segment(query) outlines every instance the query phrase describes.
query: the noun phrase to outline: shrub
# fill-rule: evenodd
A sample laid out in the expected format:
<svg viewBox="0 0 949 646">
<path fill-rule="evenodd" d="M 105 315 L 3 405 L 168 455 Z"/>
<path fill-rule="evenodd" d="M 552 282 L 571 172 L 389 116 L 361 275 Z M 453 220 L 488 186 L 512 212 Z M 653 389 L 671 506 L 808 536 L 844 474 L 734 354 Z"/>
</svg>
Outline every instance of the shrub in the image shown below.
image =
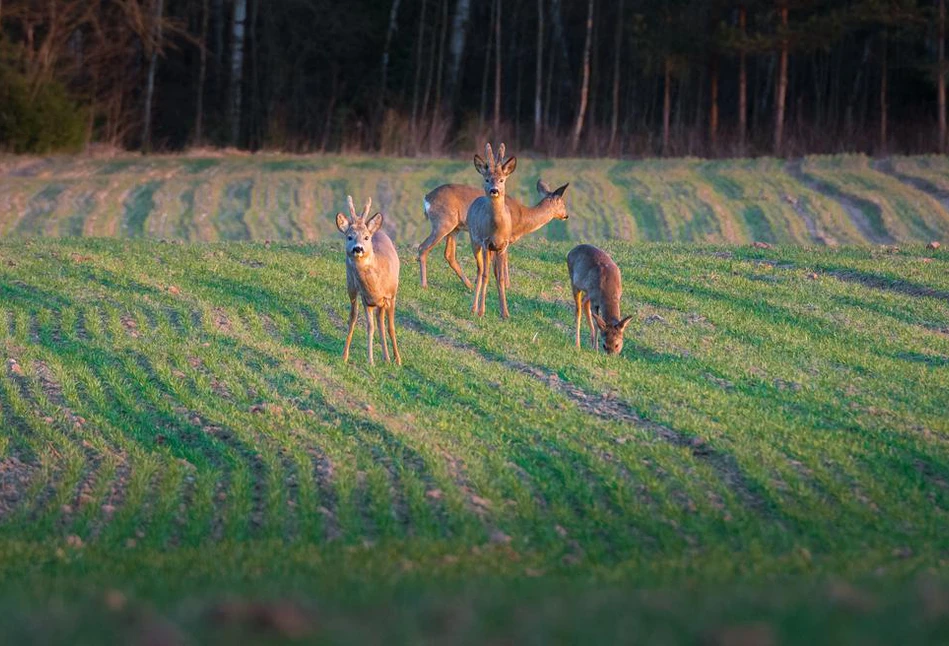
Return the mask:
<svg viewBox="0 0 949 646">
<path fill-rule="evenodd" d="M 73 101 L 62 84 L 54 80 L 45 83 L 33 91 L 23 74 L 8 64 L 0 63 L 0 147 L 18 153 L 76 152 L 82 148 L 86 139 L 86 111 Z"/>
</svg>

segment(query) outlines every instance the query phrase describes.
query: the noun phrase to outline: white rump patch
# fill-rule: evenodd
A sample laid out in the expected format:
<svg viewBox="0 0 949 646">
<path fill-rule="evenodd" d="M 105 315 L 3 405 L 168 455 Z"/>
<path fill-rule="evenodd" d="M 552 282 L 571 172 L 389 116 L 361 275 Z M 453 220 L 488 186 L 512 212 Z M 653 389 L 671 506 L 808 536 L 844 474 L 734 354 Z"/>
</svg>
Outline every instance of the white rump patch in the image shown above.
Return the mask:
<svg viewBox="0 0 949 646">
<path fill-rule="evenodd" d="M 427 199 L 423 199 L 424 213 L 425 211 L 426 216 L 428 215 L 430 207 L 430 203 Z"/>
</svg>

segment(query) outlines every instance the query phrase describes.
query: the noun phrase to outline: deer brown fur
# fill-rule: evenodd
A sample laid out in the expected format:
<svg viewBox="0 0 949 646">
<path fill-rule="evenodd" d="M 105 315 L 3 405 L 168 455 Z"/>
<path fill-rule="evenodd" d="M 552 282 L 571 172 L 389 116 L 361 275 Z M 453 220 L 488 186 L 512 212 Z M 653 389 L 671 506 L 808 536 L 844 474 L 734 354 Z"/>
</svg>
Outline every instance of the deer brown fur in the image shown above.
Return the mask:
<svg viewBox="0 0 949 646">
<path fill-rule="evenodd" d="M 598 332 L 603 334 L 602 348 L 608 354 L 618 354 L 623 348 L 623 333 L 633 316 L 621 318 L 620 305 L 622 293 L 621 276 L 619 268 L 607 253 L 591 245 L 581 244 L 570 251 L 567 257 L 568 272 L 570 277 L 576 309 L 576 347 L 580 349 L 581 312 L 585 313 L 591 332 L 590 339 L 594 350 L 598 351 Z"/>
<path fill-rule="evenodd" d="M 348 361 L 351 343 L 358 315 L 357 298 L 361 298 L 367 316 L 368 362 L 373 365 L 373 344 L 375 324 L 378 318 L 384 360 L 390 360 L 386 336 L 386 318 L 396 364 L 402 364 L 397 342 L 394 320 L 399 278 L 400 263 L 396 249 L 388 235 L 382 231 L 383 215 L 379 212 L 368 218 L 372 199 L 368 199 L 362 214 L 356 213 L 352 197 L 348 195 L 347 200 L 350 217 L 338 212 L 335 225 L 346 238 L 346 270 L 347 288 L 351 306 L 348 330 L 343 356 L 344 363 Z"/>
</svg>

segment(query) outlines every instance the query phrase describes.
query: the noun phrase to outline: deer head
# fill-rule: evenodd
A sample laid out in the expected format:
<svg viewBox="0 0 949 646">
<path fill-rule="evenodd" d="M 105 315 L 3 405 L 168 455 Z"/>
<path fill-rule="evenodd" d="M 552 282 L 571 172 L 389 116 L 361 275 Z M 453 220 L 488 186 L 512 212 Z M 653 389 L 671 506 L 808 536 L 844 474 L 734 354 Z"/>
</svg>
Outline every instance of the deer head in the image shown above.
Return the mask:
<svg viewBox="0 0 949 646">
<path fill-rule="evenodd" d="M 598 314 L 594 313 L 593 318 L 602 335 L 602 348 L 608 354 L 620 354 L 624 342 L 623 335 L 627 326 L 633 317 L 628 316 L 614 323 L 609 323 Z"/>
<path fill-rule="evenodd" d="M 565 184 L 555 190 L 551 190 L 548 184 L 539 178 L 536 187 L 543 200 L 548 201 L 553 209 L 553 215 L 554 219 L 563 220 L 567 220 L 569 216 L 566 209 L 566 204 L 563 196 L 570 183 Z"/>
<path fill-rule="evenodd" d="M 484 187 L 486 195 L 492 198 L 504 198 L 504 185 L 506 178 L 514 172 L 517 161 L 515 156 L 504 161 L 505 145 L 500 143 L 497 155 L 493 156 L 491 146 L 488 142 L 485 146 L 485 159 L 476 154 L 474 158 L 474 166 L 482 176 L 484 180 Z"/>
<path fill-rule="evenodd" d="M 381 227 L 383 223 L 383 215 L 378 212 L 367 218 L 371 208 L 371 197 L 367 200 L 362 214 L 357 214 L 354 205 L 352 196 L 347 196 L 347 201 L 350 217 L 338 212 L 336 216 L 336 226 L 346 238 L 346 252 L 347 258 L 351 258 L 358 262 L 371 260 L 373 253 L 373 246 L 372 237 Z"/>
</svg>

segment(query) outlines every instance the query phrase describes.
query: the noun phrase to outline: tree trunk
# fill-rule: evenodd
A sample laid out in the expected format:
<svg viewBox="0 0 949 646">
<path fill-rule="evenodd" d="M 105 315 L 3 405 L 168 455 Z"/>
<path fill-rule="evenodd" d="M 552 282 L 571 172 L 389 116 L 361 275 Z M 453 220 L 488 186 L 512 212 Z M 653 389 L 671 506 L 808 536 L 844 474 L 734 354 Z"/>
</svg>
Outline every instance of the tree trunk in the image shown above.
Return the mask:
<svg viewBox="0 0 949 646">
<path fill-rule="evenodd" d="M 621 49 L 623 30 L 623 16 L 624 0 L 619 0 L 618 13 L 616 22 L 616 26 L 614 46 L 614 70 L 613 68 L 611 119 L 610 134 L 608 148 L 610 154 L 613 154 L 618 130 L 619 118 L 619 113 Z"/>
<path fill-rule="evenodd" d="M 418 147 L 417 136 L 417 128 L 418 106 L 422 64 L 422 56 L 424 37 L 424 25 L 426 13 L 426 0 L 421 0 L 421 6 L 416 46 L 415 69 L 413 88 L 412 108 L 410 126 L 411 134 L 417 153 Z"/>
<path fill-rule="evenodd" d="M 493 25 L 495 21 L 498 10 L 498 4 L 499 0 L 492 0 L 489 21 L 488 39 L 485 48 L 482 69 L 481 89 L 479 115 L 479 135 L 484 132 L 487 108 L 487 88 L 494 33 Z"/>
<path fill-rule="evenodd" d="M 387 87 L 387 81 L 391 44 L 394 33 L 397 28 L 397 16 L 401 0 L 393 0 L 390 12 L 388 25 L 382 57 L 382 68 L 380 90 L 378 100 L 377 115 L 381 117 L 385 104 L 385 98 Z"/>
<path fill-rule="evenodd" d="M 447 38 L 448 24 L 448 4 L 449 0 L 442 0 L 442 16 L 440 22 L 441 27 L 439 40 L 437 60 L 437 69 L 435 75 L 435 102 L 433 108 L 433 114 L 442 114 L 442 86 L 444 66 L 444 62 Z"/>
<path fill-rule="evenodd" d="M 450 61 L 447 88 L 447 93 L 449 97 L 449 106 L 452 112 L 455 105 L 460 78 L 462 57 L 464 52 L 470 16 L 471 5 L 470 0 L 457 0 L 455 14 L 453 19 L 452 32 L 449 50 L 450 54 Z"/>
<path fill-rule="evenodd" d="M 663 156 L 667 156 L 669 152 L 670 136 L 671 104 L 671 75 L 672 66 L 671 57 L 667 55 L 664 64 L 664 87 L 663 110 L 663 121 L 662 152 Z"/>
<path fill-rule="evenodd" d="M 163 16 L 163 0 L 155 0 L 154 22 L 152 26 L 150 41 L 146 50 L 149 54 L 149 58 L 144 111 L 142 142 L 142 151 L 146 153 L 151 151 L 151 129 L 155 74 L 157 66 L 157 57 L 162 37 L 161 27 Z"/>
<path fill-rule="evenodd" d="M 222 83 L 224 78 L 223 65 L 224 33 L 224 11 L 223 0 L 212 0 L 212 11 L 214 27 L 214 52 L 215 86 L 218 94 L 220 94 L 223 87 Z"/>
<path fill-rule="evenodd" d="M 203 9 L 201 27 L 201 33 L 199 47 L 199 62 L 198 85 L 197 89 L 194 138 L 195 145 L 200 146 L 203 140 L 204 99 L 207 67 L 207 38 L 210 12 L 209 9 L 209 0 L 203 0 Z"/>
<path fill-rule="evenodd" d="M 544 0 L 537 0 L 538 14 L 535 89 L 533 147 L 536 149 L 540 148 L 542 136 L 542 103 L 543 81 L 543 53 L 544 31 Z"/>
<path fill-rule="evenodd" d="M 231 62 L 230 87 L 230 113 L 229 117 L 230 133 L 230 143 L 233 147 L 238 145 L 242 113 L 243 67 L 246 8 L 247 0 L 235 0 L 232 24 Z"/>
<path fill-rule="evenodd" d="M 879 146 L 880 154 L 886 154 L 887 146 L 888 106 L 888 63 L 887 59 L 888 49 L 888 34 L 885 28 L 881 35 L 881 60 L 880 93 L 880 119 Z"/>
<path fill-rule="evenodd" d="M 788 8 L 785 2 L 778 0 L 781 23 L 782 34 L 780 56 L 779 60 L 778 81 L 776 86 L 775 105 L 774 144 L 774 155 L 781 155 L 783 146 L 785 103 L 788 79 L 789 44 L 786 32 L 788 24 Z"/>
<path fill-rule="evenodd" d="M 262 121 L 260 113 L 259 66 L 258 20 L 260 0 L 251 0 L 251 15 L 249 24 L 247 28 L 251 46 L 252 102 L 250 113 L 251 133 L 249 145 L 252 149 L 258 148 L 260 144 L 259 136 L 261 129 L 260 125 Z"/>
<path fill-rule="evenodd" d="M 946 102 L 945 45 L 945 0 L 939 0 L 938 13 L 937 44 L 938 56 L 937 79 L 937 101 L 939 132 L 938 150 L 941 154 L 945 154 L 947 145 L 947 125 Z"/>
<path fill-rule="evenodd" d="M 565 33 L 561 4 L 561 0 L 551 0 L 551 14 L 554 30 L 554 35 L 557 42 L 557 49 L 559 50 L 564 72 L 563 79 L 569 89 L 572 89 L 572 82 L 570 79 L 570 61 L 569 48 Z"/>
<path fill-rule="evenodd" d="M 501 83 L 501 22 L 502 0 L 496 0 L 497 4 L 497 9 L 495 13 L 495 87 L 494 106 L 493 129 L 495 138 L 500 136 Z"/>
<path fill-rule="evenodd" d="M 588 7 L 586 25 L 586 35 L 584 45 L 581 85 L 578 110 L 571 142 L 571 154 L 576 154 L 579 147 L 579 143 L 582 132 L 588 101 L 590 75 L 593 22 L 594 0 L 588 0 Z"/>
<path fill-rule="evenodd" d="M 719 62 L 717 56 L 713 55 L 710 65 L 711 68 L 710 73 L 709 140 L 710 152 L 713 155 L 717 154 L 719 118 Z"/>
<path fill-rule="evenodd" d="M 747 59 L 744 42 L 742 44 L 739 56 L 739 147 L 741 154 L 745 154 L 747 131 Z M 739 25 L 743 39 L 746 35 L 746 25 L 747 13 L 745 5 L 739 6 Z"/>
</svg>

